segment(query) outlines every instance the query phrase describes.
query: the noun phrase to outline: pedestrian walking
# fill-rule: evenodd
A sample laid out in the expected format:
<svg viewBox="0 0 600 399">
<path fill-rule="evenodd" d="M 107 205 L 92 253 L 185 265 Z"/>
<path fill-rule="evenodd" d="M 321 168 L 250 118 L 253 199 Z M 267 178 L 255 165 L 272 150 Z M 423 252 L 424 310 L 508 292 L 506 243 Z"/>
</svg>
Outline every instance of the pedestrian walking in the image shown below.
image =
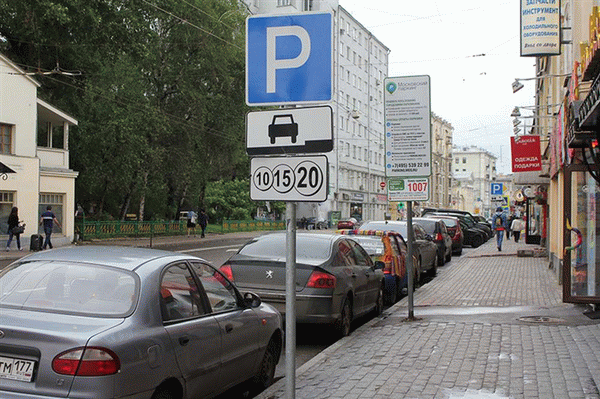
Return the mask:
<svg viewBox="0 0 600 399">
<path fill-rule="evenodd" d="M 23 250 L 21 246 L 20 236 L 24 231 L 25 224 L 20 225 L 21 221 L 19 220 L 18 213 L 18 207 L 13 207 L 7 221 L 8 227 L 8 234 L 9 236 L 6 247 L 6 251 L 9 251 L 11 243 L 14 236 L 16 239 L 17 247 L 19 251 Z"/>
<path fill-rule="evenodd" d="M 512 232 L 514 239 L 514 243 L 518 243 L 520 236 L 521 231 L 524 229 L 525 225 L 524 226 L 524 221 L 517 217 L 512 221 L 510 228 Z"/>
<path fill-rule="evenodd" d="M 197 222 L 197 215 L 193 210 L 189 210 L 187 216 L 187 235 L 189 238 L 192 231 L 195 237 L 195 230 Z"/>
<path fill-rule="evenodd" d="M 199 222 L 201 229 L 201 238 L 204 238 L 205 236 L 205 230 L 207 226 L 209 218 L 204 209 L 201 209 L 199 216 Z"/>
<path fill-rule="evenodd" d="M 52 210 L 52 208 L 50 205 L 46 207 L 46 211 L 41 215 L 40 221 L 40 225 L 43 225 L 45 235 L 45 239 L 42 248 L 45 250 L 48 246 L 51 250 L 53 247 L 51 241 L 51 236 L 53 229 L 55 223 L 60 229 L 61 226 Z"/>
<path fill-rule="evenodd" d="M 510 238 L 512 221 L 516 218 L 515 217 L 514 213 L 509 216 L 505 226 L 506 236 L 507 240 L 508 239 Z"/>
<path fill-rule="evenodd" d="M 506 216 L 503 211 L 502 207 L 498 207 L 495 214 L 492 217 L 492 227 L 496 234 L 497 245 L 498 251 L 501 251 L 504 234 L 506 223 Z"/>
</svg>

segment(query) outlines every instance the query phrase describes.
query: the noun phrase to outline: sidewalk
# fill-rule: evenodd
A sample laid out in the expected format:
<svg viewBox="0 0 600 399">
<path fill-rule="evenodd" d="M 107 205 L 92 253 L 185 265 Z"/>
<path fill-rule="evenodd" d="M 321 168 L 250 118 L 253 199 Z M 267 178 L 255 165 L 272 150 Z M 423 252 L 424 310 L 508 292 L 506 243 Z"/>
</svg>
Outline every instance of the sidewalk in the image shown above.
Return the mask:
<svg viewBox="0 0 600 399">
<path fill-rule="evenodd" d="M 537 246 L 505 240 L 502 252 L 497 251 L 494 239 L 476 249 L 453 258 L 452 262 L 438 269 L 438 277 L 416 290 L 414 298 L 416 321 L 407 322 L 407 297 L 401 300 L 382 315 L 354 331 L 351 335 L 337 342 L 297 369 L 296 380 L 296 398 L 374 398 L 378 399 L 401 398 L 600 398 L 600 320 L 593 320 L 583 315 L 585 307 L 562 303 L 562 287 L 557 284 L 545 258 L 517 257 L 517 249 L 531 249 Z M 262 399 L 285 398 L 285 378 L 256 397 Z"/>
</svg>

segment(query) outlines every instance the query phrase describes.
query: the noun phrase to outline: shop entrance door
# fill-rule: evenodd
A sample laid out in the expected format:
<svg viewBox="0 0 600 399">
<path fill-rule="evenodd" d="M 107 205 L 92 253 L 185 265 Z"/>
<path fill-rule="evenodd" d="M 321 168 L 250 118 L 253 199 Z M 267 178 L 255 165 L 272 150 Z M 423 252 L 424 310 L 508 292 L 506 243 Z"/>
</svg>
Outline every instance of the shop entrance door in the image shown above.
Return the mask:
<svg viewBox="0 0 600 399">
<path fill-rule="evenodd" d="M 525 235 L 525 240 L 526 244 L 534 244 L 539 245 L 541 241 L 541 234 L 543 211 L 542 206 L 536 203 L 533 198 L 526 198 L 525 220 L 526 224 Z"/>
</svg>

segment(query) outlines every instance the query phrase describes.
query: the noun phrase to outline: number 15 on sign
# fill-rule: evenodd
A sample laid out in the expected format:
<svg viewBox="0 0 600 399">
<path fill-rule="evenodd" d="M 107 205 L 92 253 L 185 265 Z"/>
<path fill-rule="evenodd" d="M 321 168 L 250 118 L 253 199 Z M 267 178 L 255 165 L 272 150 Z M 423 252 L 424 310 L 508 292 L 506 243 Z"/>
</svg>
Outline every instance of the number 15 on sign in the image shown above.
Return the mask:
<svg viewBox="0 0 600 399">
<path fill-rule="evenodd" d="M 388 197 L 389 201 L 427 201 L 429 198 L 429 179 L 425 177 L 426 178 L 410 178 L 406 179 L 398 178 L 393 178 L 388 181 Z"/>
</svg>

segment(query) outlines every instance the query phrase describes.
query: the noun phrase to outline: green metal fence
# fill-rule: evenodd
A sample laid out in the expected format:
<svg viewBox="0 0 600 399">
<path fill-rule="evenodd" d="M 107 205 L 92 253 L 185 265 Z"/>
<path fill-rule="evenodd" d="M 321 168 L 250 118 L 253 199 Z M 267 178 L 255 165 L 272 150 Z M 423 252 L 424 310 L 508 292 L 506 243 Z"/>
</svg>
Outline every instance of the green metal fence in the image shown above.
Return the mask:
<svg viewBox="0 0 600 399">
<path fill-rule="evenodd" d="M 75 224 L 75 230 L 78 238 L 86 240 L 125 237 L 146 237 L 164 235 L 183 235 L 187 234 L 187 221 L 181 221 L 86 221 L 78 220 Z M 208 233 L 226 233 L 247 231 L 270 230 L 280 230 L 285 229 L 285 221 L 240 220 L 227 220 L 220 224 L 208 224 L 206 231 Z M 195 232 L 199 234 L 201 228 L 197 227 Z"/>
</svg>

